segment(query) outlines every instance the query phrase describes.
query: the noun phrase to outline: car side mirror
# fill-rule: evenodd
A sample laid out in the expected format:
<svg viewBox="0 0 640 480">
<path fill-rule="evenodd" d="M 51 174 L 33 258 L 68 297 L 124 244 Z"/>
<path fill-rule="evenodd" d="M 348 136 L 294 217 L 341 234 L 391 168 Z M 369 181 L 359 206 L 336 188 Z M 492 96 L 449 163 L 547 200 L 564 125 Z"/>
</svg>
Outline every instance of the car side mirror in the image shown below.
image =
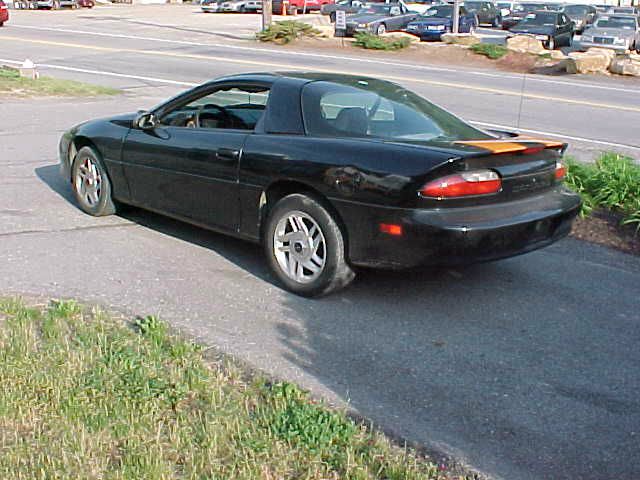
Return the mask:
<svg viewBox="0 0 640 480">
<path fill-rule="evenodd" d="M 153 113 L 149 112 L 140 112 L 134 122 L 135 127 L 142 130 L 152 130 L 157 126 L 158 122 L 156 117 Z"/>
</svg>

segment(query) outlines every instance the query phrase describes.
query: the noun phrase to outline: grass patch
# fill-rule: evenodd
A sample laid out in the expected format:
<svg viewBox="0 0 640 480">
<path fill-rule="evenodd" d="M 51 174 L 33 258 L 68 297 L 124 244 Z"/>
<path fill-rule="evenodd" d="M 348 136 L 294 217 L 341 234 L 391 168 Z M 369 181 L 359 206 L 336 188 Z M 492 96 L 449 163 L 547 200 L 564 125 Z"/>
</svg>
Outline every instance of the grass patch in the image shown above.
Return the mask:
<svg viewBox="0 0 640 480">
<path fill-rule="evenodd" d="M 320 33 L 318 30 L 314 29 L 312 25 L 293 20 L 287 20 L 274 23 L 264 30 L 256 34 L 256 38 L 260 41 L 265 42 L 271 42 L 279 44 L 287 44 L 300 37 L 314 37 Z"/>
<path fill-rule="evenodd" d="M 14 96 L 73 96 L 84 97 L 106 95 L 115 95 L 121 93 L 119 90 L 70 80 L 57 79 L 49 77 L 41 77 L 35 80 L 28 78 L 20 77 L 19 72 L 13 69 L 9 68 L 0 67 L 0 95 L 5 93 Z"/>
<path fill-rule="evenodd" d="M 581 195 L 584 200 L 582 214 L 587 215 L 595 208 L 605 208 L 622 215 L 622 223 L 636 225 L 636 229 L 640 232 L 640 167 L 629 157 L 614 153 L 603 153 L 594 164 L 587 164 L 578 162 L 570 158 L 566 159 L 568 170 L 566 184 Z"/>
<path fill-rule="evenodd" d="M 388 37 L 386 38 L 364 32 L 360 32 L 355 35 L 354 45 L 367 49 L 393 51 L 402 49 L 407 47 L 412 43 L 408 38 L 398 38 Z"/>
<path fill-rule="evenodd" d="M 470 48 L 473 52 L 487 57 L 494 60 L 499 59 L 506 55 L 508 53 L 508 49 L 501 45 L 488 44 L 484 43 L 476 44 L 470 46 Z"/>
<path fill-rule="evenodd" d="M 272 383 L 259 379 L 249 380 L 229 362 L 205 360 L 201 347 L 169 334 L 165 324 L 152 316 L 128 324 L 96 310 L 86 311 L 74 302 L 55 301 L 45 307 L 31 308 L 15 298 L 0 302 L 0 478 L 22 479 L 41 478 L 74 479 L 285 479 L 449 479 L 435 465 L 411 451 L 392 446 L 383 436 L 353 422 L 345 415 L 315 402 L 304 392 L 289 383 Z"/>
</svg>

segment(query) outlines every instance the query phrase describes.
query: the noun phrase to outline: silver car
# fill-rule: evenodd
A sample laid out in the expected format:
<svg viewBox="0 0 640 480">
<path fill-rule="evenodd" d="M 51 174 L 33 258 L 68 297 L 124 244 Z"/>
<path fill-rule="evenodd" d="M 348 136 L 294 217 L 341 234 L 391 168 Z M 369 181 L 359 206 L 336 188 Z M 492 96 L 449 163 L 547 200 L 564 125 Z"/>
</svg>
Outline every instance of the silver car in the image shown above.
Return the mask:
<svg viewBox="0 0 640 480">
<path fill-rule="evenodd" d="M 635 50 L 640 52 L 640 21 L 637 16 L 616 14 L 617 15 L 602 15 L 597 18 L 593 25 L 587 28 L 581 36 L 580 45 L 582 50 L 592 47 L 599 47 L 608 48 L 623 52 L 630 50 Z"/>
<path fill-rule="evenodd" d="M 228 0 L 230 1 L 225 1 L 219 4 L 219 8 L 218 11 L 223 12 L 236 12 L 240 13 L 251 12 L 256 12 L 262 9 L 262 0 Z"/>
</svg>

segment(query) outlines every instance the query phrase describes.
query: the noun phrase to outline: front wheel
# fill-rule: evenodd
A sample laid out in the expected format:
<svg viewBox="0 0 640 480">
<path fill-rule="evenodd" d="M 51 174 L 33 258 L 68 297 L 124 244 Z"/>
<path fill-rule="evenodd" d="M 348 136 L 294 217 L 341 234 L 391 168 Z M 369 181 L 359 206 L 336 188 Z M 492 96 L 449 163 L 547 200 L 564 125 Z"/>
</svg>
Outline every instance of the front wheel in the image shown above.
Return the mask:
<svg viewBox="0 0 640 480">
<path fill-rule="evenodd" d="M 335 12 L 331 12 L 329 16 L 330 20 L 331 23 L 335 23 L 336 19 L 336 14 Z"/>
<path fill-rule="evenodd" d="M 299 295 L 310 297 L 325 295 L 333 291 L 344 287 L 352 281 L 355 275 L 345 258 L 345 241 L 342 231 L 333 217 L 321 202 L 310 196 L 302 194 L 291 194 L 280 200 L 273 208 L 269 215 L 264 233 L 264 246 L 270 268 L 287 289 Z"/>
<path fill-rule="evenodd" d="M 75 197 L 83 211 L 94 216 L 104 216 L 116 213 L 115 203 L 112 198 L 112 191 L 111 184 L 106 171 L 97 153 L 91 147 L 83 147 L 77 153 L 74 160 L 71 173 L 72 184 Z"/>
<path fill-rule="evenodd" d="M 498 16 L 499 17 L 495 17 L 493 23 L 493 27 L 498 29 L 502 29 L 502 18 Z"/>
<path fill-rule="evenodd" d="M 382 35 L 386 33 L 386 25 L 384 24 L 380 24 L 376 29 L 376 35 Z"/>
</svg>

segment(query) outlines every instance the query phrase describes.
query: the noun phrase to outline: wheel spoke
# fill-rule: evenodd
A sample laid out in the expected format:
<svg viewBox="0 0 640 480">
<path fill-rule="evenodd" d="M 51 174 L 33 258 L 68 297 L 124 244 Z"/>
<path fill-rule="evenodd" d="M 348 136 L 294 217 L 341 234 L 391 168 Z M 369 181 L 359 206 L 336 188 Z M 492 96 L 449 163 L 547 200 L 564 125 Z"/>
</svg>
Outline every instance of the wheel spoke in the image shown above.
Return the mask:
<svg viewBox="0 0 640 480">
<path fill-rule="evenodd" d="M 292 233 L 294 232 L 289 232 L 291 233 L 284 234 L 277 237 L 277 241 L 284 243 L 285 242 L 289 242 L 291 241 Z"/>
<path fill-rule="evenodd" d="M 317 237 L 313 239 L 313 251 L 314 255 L 317 254 L 318 250 L 320 246 L 323 242 L 322 241 L 323 239 L 321 235 L 318 235 Z"/>
<path fill-rule="evenodd" d="M 309 260 L 303 264 L 304 267 L 309 270 L 313 273 L 316 273 L 320 271 L 322 265 L 314 263 L 312 260 Z"/>
<path fill-rule="evenodd" d="M 293 231 L 295 232 L 299 230 L 296 219 L 294 216 L 289 216 L 288 219 L 288 221 Z"/>
</svg>

